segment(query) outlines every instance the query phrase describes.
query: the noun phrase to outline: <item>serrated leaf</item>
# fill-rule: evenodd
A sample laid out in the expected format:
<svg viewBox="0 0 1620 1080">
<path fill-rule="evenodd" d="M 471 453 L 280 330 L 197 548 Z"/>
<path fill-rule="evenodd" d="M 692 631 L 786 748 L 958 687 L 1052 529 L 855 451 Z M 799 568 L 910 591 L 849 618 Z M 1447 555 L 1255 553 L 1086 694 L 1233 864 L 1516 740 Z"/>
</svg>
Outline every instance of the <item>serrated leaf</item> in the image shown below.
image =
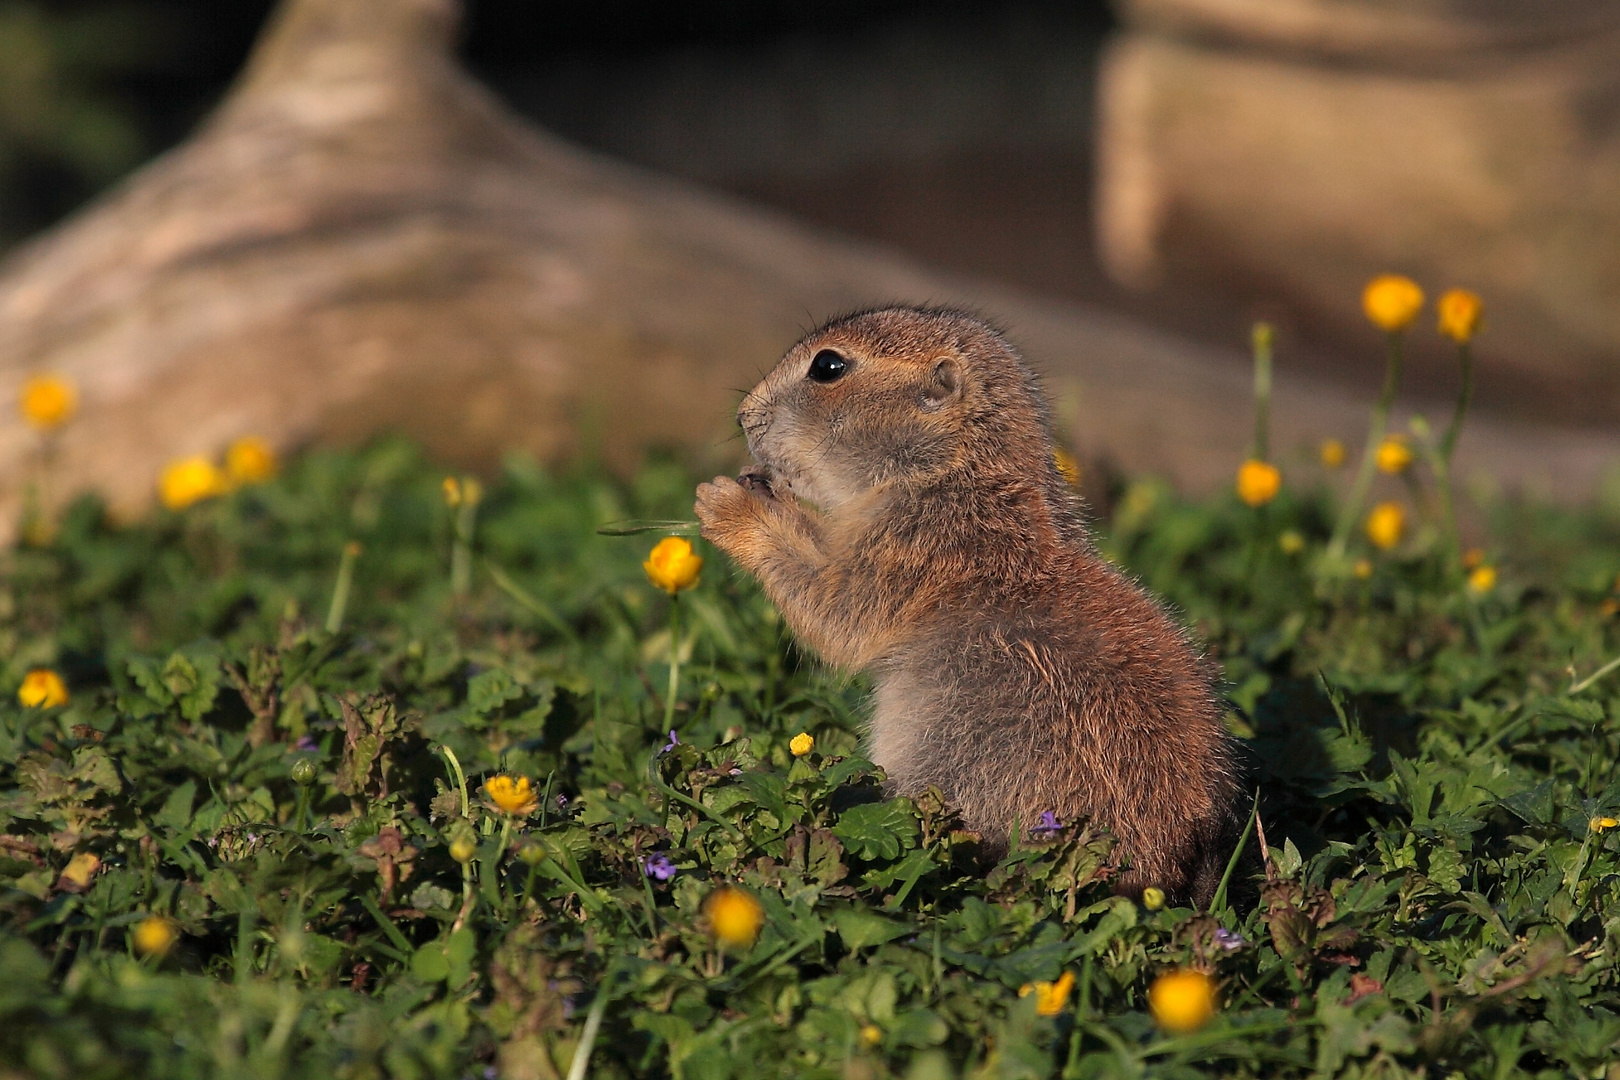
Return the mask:
<svg viewBox="0 0 1620 1080">
<path fill-rule="evenodd" d="M 524 695 L 524 691 L 506 670 L 497 668 L 482 672 L 468 681 L 467 702 L 469 708 L 482 715 L 487 715 L 498 710 L 508 702 L 519 699 Z"/>
<path fill-rule="evenodd" d="M 902 850 L 916 845 L 918 833 L 918 826 L 908 800 L 891 800 L 886 802 L 859 804 L 844 811 L 832 830 L 850 853 L 867 860 L 892 860 L 898 858 Z"/>
</svg>

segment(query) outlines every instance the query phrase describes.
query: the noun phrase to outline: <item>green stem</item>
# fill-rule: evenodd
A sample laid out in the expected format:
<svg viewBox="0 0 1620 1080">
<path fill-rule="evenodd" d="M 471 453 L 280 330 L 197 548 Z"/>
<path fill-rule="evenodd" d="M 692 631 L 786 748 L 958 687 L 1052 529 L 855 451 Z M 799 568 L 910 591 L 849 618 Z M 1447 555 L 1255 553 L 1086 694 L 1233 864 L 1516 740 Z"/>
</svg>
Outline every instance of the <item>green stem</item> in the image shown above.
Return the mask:
<svg viewBox="0 0 1620 1080">
<path fill-rule="evenodd" d="M 1212 913 L 1226 908 L 1226 898 L 1229 882 L 1242 855 L 1257 818 L 1260 790 L 1257 788 L 1245 828 L 1226 866 L 1208 910 Z"/>
<path fill-rule="evenodd" d="M 1567 693 L 1571 695 L 1582 692 L 1606 675 L 1620 668 L 1620 656 L 1607 663 L 1586 678 L 1577 682 L 1573 682 Z"/>
<path fill-rule="evenodd" d="M 468 478 L 462 485 L 463 497 L 457 510 L 455 522 L 455 537 L 452 549 L 451 568 L 451 589 L 455 598 L 462 599 L 470 592 L 472 563 L 472 547 L 475 530 L 477 510 L 482 493 L 476 479 Z"/>
<path fill-rule="evenodd" d="M 1466 342 L 1460 343 L 1458 349 L 1462 383 L 1457 403 L 1450 423 L 1440 445 L 1440 454 L 1449 466 L 1470 403 L 1473 389 L 1473 367 L 1470 346 Z"/>
<path fill-rule="evenodd" d="M 1452 483 L 1452 458 L 1469 406 L 1473 390 L 1473 365 L 1469 345 L 1465 341 L 1458 346 L 1462 383 L 1457 403 L 1448 427 L 1441 440 L 1432 466 L 1435 470 L 1444 527 L 1453 549 L 1453 555 L 1460 564 L 1462 549 L 1462 543 L 1456 519 Z"/>
<path fill-rule="evenodd" d="M 470 820 L 470 800 L 465 773 L 455 752 L 448 745 L 441 745 L 440 749 L 451 767 L 454 779 L 458 786 L 461 802 L 461 817 Z"/>
<path fill-rule="evenodd" d="M 324 628 L 329 635 L 336 635 L 341 630 L 352 585 L 355 563 L 362 550 L 361 544 L 357 541 L 349 541 L 344 548 Z"/>
<path fill-rule="evenodd" d="M 1272 384 L 1273 328 L 1266 322 L 1258 322 L 1253 326 L 1252 339 L 1254 363 L 1255 429 L 1252 458 L 1262 461 L 1267 460 L 1269 436 L 1269 404 Z"/>
<path fill-rule="evenodd" d="M 678 594 L 673 594 L 671 598 L 670 615 L 670 655 L 669 680 L 665 713 L 665 730 L 670 731 L 674 730 L 674 714 L 679 685 L 680 663 L 680 651 Z"/>
<path fill-rule="evenodd" d="M 1350 533 L 1359 516 L 1373 478 L 1378 448 L 1385 438 L 1389 415 L 1399 387 L 1402 365 L 1401 338 L 1397 332 L 1387 336 L 1388 350 L 1385 381 L 1372 413 L 1367 440 L 1364 446 L 1361 461 L 1348 498 L 1343 508 L 1326 552 L 1328 561 L 1333 564 L 1342 560 Z"/>
<path fill-rule="evenodd" d="M 566 1080 L 584 1080 L 590 1059 L 606 1007 L 609 1001 L 609 987 L 616 970 L 610 969 L 604 976 L 595 1000 L 588 1014 L 581 1037 L 573 1056 Z"/>
</svg>

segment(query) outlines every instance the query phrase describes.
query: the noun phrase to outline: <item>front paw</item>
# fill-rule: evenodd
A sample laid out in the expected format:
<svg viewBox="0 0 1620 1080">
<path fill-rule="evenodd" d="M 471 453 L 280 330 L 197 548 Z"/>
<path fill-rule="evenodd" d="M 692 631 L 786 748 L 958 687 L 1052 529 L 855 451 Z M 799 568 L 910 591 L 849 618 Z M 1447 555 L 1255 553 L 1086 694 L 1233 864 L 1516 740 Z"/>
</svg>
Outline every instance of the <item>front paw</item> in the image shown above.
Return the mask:
<svg viewBox="0 0 1620 1080">
<path fill-rule="evenodd" d="M 721 549 L 736 558 L 744 558 L 762 539 L 773 500 L 769 494 L 761 494 L 727 476 L 718 476 L 711 482 L 698 485 L 695 512 L 701 524 L 701 535 Z"/>
</svg>

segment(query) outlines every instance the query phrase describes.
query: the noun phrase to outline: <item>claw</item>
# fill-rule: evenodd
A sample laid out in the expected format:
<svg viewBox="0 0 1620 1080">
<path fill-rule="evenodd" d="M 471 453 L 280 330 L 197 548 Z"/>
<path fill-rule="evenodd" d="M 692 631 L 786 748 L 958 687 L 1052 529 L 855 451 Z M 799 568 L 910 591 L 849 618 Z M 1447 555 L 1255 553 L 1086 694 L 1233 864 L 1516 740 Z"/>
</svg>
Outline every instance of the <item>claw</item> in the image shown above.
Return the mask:
<svg viewBox="0 0 1620 1080">
<path fill-rule="evenodd" d="M 750 466 L 742 471 L 737 478 L 737 482 L 748 491 L 765 498 L 775 498 L 768 470 L 761 466 Z"/>
</svg>

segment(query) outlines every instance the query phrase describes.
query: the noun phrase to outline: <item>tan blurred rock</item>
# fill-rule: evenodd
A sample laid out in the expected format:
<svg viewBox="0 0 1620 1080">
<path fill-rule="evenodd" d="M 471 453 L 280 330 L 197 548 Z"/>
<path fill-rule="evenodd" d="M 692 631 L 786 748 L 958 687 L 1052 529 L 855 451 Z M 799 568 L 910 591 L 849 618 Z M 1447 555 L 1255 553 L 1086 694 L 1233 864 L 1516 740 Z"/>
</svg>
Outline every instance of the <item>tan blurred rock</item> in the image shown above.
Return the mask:
<svg viewBox="0 0 1620 1080">
<path fill-rule="evenodd" d="M 486 466 L 512 447 L 555 460 L 597 437 L 609 461 L 622 467 L 656 444 L 719 460 L 739 453 L 731 414 L 738 397 L 809 324 L 847 308 L 899 300 L 966 303 L 1000 320 L 1064 395 L 1083 450 L 1199 488 L 1227 484 L 1249 433 L 1248 378 L 1240 358 L 1189 346 L 1124 319 L 933 274 L 877 250 L 827 238 L 728 200 L 590 155 L 526 126 L 456 68 L 449 50 L 457 11 L 451 0 L 290 0 L 273 23 L 234 92 L 194 137 L 70 220 L 12 255 L 0 270 L 0 399 L 10 400 L 28 373 L 58 371 L 79 383 L 83 412 L 62 431 L 52 490 L 99 489 L 124 513 L 145 507 L 162 464 L 183 454 L 218 454 L 232 437 L 257 433 L 280 449 L 401 430 L 448 460 Z M 1611 438 L 1479 425 L 1463 451 L 1510 483 L 1542 483 L 1565 495 L 1586 493 L 1618 450 Z M 1357 434 L 1366 403 L 1290 377 L 1285 364 L 1278 378 L 1278 446 Z M 0 416 L 0 526 L 13 528 L 37 438 L 8 407 Z"/>
<path fill-rule="evenodd" d="M 1415 276 L 1433 292 L 1463 284 L 1486 297 L 1489 331 L 1477 344 L 1484 367 L 1530 381 L 1573 383 L 1589 403 L 1587 418 L 1615 419 L 1620 408 L 1620 2 L 1587 0 L 1552 5 L 1500 0 L 1128 0 L 1122 11 L 1133 29 L 1116 40 L 1105 59 L 1100 90 L 1098 231 L 1105 260 L 1115 279 L 1140 286 L 1190 273 L 1245 283 L 1248 291 L 1283 298 L 1304 320 L 1343 325 L 1359 318 L 1355 298 L 1370 275 L 1395 269 Z"/>
</svg>

